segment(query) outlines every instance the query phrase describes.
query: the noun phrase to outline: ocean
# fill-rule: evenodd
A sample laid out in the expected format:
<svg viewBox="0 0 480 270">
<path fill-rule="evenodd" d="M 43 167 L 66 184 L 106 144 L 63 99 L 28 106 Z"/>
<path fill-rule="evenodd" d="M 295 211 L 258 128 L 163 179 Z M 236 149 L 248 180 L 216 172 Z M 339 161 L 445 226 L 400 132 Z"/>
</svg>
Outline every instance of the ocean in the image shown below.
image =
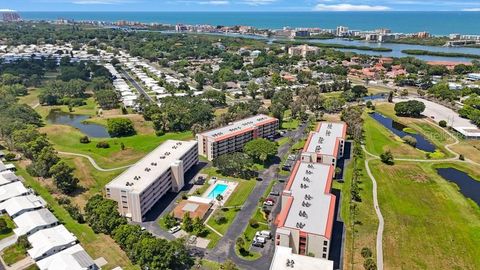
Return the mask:
<svg viewBox="0 0 480 270">
<path fill-rule="evenodd" d="M 54 20 L 60 18 L 78 20 L 116 21 L 121 20 L 136 21 L 146 23 L 156 23 L 175 24 L 179 23 L 190 24 L 205 24 L 230 26 L 235 25 L 247 25 L 259 28 L 280 29 L 287 26 L 292 27 L 318 27 L 326 29 L 332 29 L 341 25 L 356 30 L 372 30 L 380 28 L 388 28 L 397 33 L 409 33 L 425 31 L 435 35 L 447 35 L 453 33 L 480 35 L 480 12 L 393 12 L 388 12 L 19 12 L 23 19 L 32 20 Z"/>
</svg>

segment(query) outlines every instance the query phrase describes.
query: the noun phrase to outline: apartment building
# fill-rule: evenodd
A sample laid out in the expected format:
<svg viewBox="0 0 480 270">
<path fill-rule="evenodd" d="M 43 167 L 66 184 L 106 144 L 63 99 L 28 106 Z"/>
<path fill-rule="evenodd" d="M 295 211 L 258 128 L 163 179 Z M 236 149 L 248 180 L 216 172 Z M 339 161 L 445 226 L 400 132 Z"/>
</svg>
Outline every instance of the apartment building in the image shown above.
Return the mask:
<svg viewBox="0 0 480 270">
<path fill-rule="evenodd" d="M 282 200 L 281 211 L 277 218 L 277 223 L 278 227 L 276 231 L 275 241 L 277 246 L 290 247 L 294 254 L 305 255 L 324 259 L 328 258 L 334 220 L 335 200 L 335 196 L 330 193 L 334 171 L 334 166 L 320 163 L 309 163 L 298 161 L 295 166 L 282 194 Z"/>
<path fill-rule="evenodd" d="M 335 123 L 333 122 L 320 122 L 317 127 L 315 132 L 311 132 L 308 138 L 301 155 L 301 160 L 305 162 L 322 163 L 336 167 L 337 161 L 339 158 L 343 157 L 346 137 L 347 125 L 342 122 Z"/>
<path fill-rule="evenodd" d="M 257 138 L 273 138 L 275 135 L 279 127 L 279 123 L 278 119 L 265 115 L 261 114 L 238 121 L 232 123 L 227 126 L 205 132 L 197 135 L 198 147 L 199 154 L 208 158 L 208 160 L 212 160 L 221 155 L 238 151 L 242 151 L 245 144 L 250 141 Z"/>
<path fill-rule="evenodd" d="M 305 44 L 305 45 L 296 46 L 294 47 L 290 47 L 288 50 L 289 55 L 292 56 L 301 56 L 305 58 L 306 57 L 310 55 L 314 55 L 319 53 L 320 49 L 317 47 L 313 46 L 309 46 Z"/>
<path fill-rule="evenodd" d="M 118 205 L 118 209 L 120 213 L 135 222 L 141 222 L 146 213 L 169 191 L 178 192 L 184 187 L 184 175 L 190 168 L 198 163 L 198 150 L 196 141 L 182 141 L 168 140 L 106 185 L 105 189 L 107 198 L 117 201 Z"/>
</svg>

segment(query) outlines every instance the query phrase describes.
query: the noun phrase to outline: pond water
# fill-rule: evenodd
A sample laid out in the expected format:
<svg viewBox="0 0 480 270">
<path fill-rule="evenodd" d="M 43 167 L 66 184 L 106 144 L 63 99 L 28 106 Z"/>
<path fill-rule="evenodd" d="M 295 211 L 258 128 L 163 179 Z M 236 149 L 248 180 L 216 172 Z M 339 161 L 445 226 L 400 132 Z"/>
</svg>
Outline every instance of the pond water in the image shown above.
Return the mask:
<svg viewBox="0 0 480 270">
<path fill-rule="evenodd" d="M 388 97 L 389 93 L 380 93 L 378 94 L 370 95 L 363 98 L 364 101 L 370 101 L 382 99 L 386 99 Z"/>
<path fill-rule="evenodd" d="M 471 199 L 480 205 L 480 181 L 476 180 L 466 173 L 462 171 L 458 170 L 454 168 L 440 168 L 436 170 L 440 176 L 448 181 L 453 182 L 458 185 L 462 194 L 466 197 Z"/>
<path fill-rule="evenodd" d="M 436 148 L 434 144 L 433 144 L 420 134 L 413 134 L 405 132 L 404 129 L 408 127 L 381 114 L 375 112 L 370 114 L 371 117 L 398 136 L 402 138 L 407 135 L 414 137 L 417 141 L 416 148 L 428 152 L 435 152 Z"/>
<path fill-rule="evenodd" d="M 90 137 L 97 138 L 109 138 L 110 136 L 107 131 L 107 129 L 103 126 L 98 124 L 83 122 L 90 117 L 87 115 L 79 115 L 67 113 L 60 111 L 51 111 L 48 115 L 46 119 L 48 123 L 53 124 L 67 125 L 75 128 L 79 130 L 86 135 Z"/>
</svg>

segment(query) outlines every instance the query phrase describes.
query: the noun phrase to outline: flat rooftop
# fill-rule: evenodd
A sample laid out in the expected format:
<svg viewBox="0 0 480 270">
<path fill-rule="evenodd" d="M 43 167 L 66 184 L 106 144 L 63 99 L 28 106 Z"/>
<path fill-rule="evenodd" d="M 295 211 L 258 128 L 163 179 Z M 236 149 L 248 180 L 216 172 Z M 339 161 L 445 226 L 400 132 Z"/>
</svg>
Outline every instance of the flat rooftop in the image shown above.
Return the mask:
<svg viewBox="0 0 480 270">
<path fill-rule="evenodd" d="M 330 155 L 335 156 L 338 149 L 337 140 L 339 138 L 346 138 L 346 131 L 347 127 L 345 123 L 341 122 L 320 122 L 317 128 L 316 132 L 311 133 L 307 142 L 304 149 L 304 152 L 315 153 L 326 155 Z"/>
<path fill-rule="evenodd" d="M 197 145 L 197 141 L 185 141 L 167 140 L 147 155 L 114 179 L 106 185 L 106 188 L 120 188 L 124 190 L 128 190 L 133 193 L 140 193 L 150 186 L 152 183 L 166 171 L 170 169 L 171 165 L 176 162 L 190 150 Z"/>
<path fill-rule="evenodd" d="M 250 117 L 237 121 L 233 122 L 229 125 L 202 133 L 200 134 L 203 136 L 212 138 L 216 140 L 235 134 L 252 130 L 256 127 L 262 125 L 272 122 L 277 121 L 277 119 L 263 114 L 261 114 L 254 116 Z"/>
<path fill-rule="evenodd" d="M 333 261 L 328 260 L 319 258 L 311 257 L 292 253 L 292 249 L 289 247 L 280 246 L 276 246 L 274 256 L 272 262 L 270 266 L 270 270 L 333 270 Z"/>
<path fill-rule="evenodd" d="M 41 230 L 36 232 L 28 237 L 28 241 L 32 244 L 32 248 L 28 250 L 28 254 L 34 259 L 43 256 L 43 254 L 51 250 L 52 249 L 75 244 L 77 238 L 64 227 L 64 225 L 61 225 Z"/>
<path fill-rule="evenodd" d="M 28 195 L 15 197 L 11 198 L 0 204 L 0 210 L 7 212 L 10 217 L 17 214 L 24 210 L 30 210 L 43 207 L 46 205 L 46 202 L 40 197 L 33 194 Z"/>
<path fill-rule="evenodd" d="M 304 232 L 320 235 L 330 238 L 333 221 L 333 217 L 335 205 L 335 196 L 330 193 L 334 172 L 334 167 L 330 165 L 315 163 L 307 163 L 298 161 L 295 166 L 290 177 L 283 194 L 291 196 L 287 199 L 286 208 L 281 210 L 279 227 L 287 227 L 300 230 Z"/>
<path fill-rule="evenodd" d="M 0 172 L 0 186 L 3 185 L 13 182 L 18 181 L 19 179 L 13 172 L 9 171 L 2 171 L 4 172 Z"/>
<path fill-rule="evenodd" d="M 14 230 L 15 234 L 19 236 L 23 235 L 40 226 L 44 226 L 53 224 L 58 222 L 58 220 L 47 208 L 43 208 L 38 210 L 26 212 L 17 217 L 13 219 L 14 223 L 18 226 Z"/>
<path fill-rule="evenodd" d="M 16 181 L 11 183 L 0 186 L 0 202 L 2 202 L 8 199 L 25 194 L 29 193 L 29 191 L 20 181 Z"/>
<path fill-rule="evenodd" d="M 480 128 L 468 127 L 459 127 L 455 126 L 457 127 L 453 127 L 454 129 L 463 135 L 467 137 L 473 138 L 472 137 L 480 138 Z"/>
<path fill-rule="evenodd" d="M 37 262 L 36 263 L 40 270 L 66 270 L 64 269 L 73 270 L 77 270 L 98 269 L 91 266 L 95 265 L 93 260 L 87 253 L 79 243 L 75 245 L 57 253 L 48 257 Z"/>
</svg>

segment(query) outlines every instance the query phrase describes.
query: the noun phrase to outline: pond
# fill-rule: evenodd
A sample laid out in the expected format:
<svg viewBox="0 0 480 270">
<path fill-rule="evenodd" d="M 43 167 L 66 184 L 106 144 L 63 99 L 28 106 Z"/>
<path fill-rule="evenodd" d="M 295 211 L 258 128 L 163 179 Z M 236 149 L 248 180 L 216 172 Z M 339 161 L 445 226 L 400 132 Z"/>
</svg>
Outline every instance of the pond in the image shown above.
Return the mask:
<svg viewBox="0 0 480 270">
<path fill-rule="evenodd" d="M 364 101 L 370 101 L 382 99 L 386 99 L 388 97 L 389 93 L 377 93 L 379 94 L 370 95 L 363 98 Z"/>
<path fill-rule="evenodd" d="M 51 124 L 55 124 L 66 125 L 73 127 L 79 130 L 86 135 L 90 137 L 97 138 L 109 138 L 110 136 L 104 126 L 98 124 L 83 122 L 90 117 L 87 115 L 79 115 L 67 113 L 60 111 L 51 111 L 46 118 L 47 122 Z"/>
<path fill-rule="evenodd" d="M 407 135 L 414 137 L 417 141 L 416 148 L 428 152 L 435 152 L 436 148 L 434 144 L 433 144 L 420 134 L 414 134 L 403 131 L 408 127 L 381 114 L 375 112 L 370 114 L 370 116 L 385 127 L 401 138 Z"/>
<path fill-rule="evenodd" d="M 458 185 L 462 194 L 466 197 L 471 199 L 480 205 L 480 181 L 476 180 L 466 173 L 462 171 L 458 170 L 454 168 L 439 168 L 435 171 L 443 178 L 448 181 L 453 182 Z"/>
</svg>

